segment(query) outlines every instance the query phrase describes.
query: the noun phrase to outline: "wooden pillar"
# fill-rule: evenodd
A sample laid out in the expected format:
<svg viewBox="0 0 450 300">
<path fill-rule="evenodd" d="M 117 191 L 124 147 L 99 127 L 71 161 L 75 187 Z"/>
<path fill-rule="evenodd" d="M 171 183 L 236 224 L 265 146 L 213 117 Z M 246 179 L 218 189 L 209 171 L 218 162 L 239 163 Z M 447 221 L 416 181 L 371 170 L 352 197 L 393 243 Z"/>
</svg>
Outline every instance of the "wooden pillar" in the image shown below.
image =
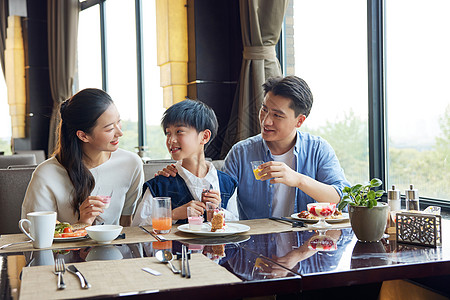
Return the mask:
<svg viewBox="0 0 450 300">
<path fill-rule="evenodd" d="M 187 13 L 186 0 L 156 0 L 157 50 L 157 63 L 160 68 L 160 84 L 163 89 L 163 104 L 166 109 L 173 104 L 184 100 L 187 95 L 187 74 L 188 52 L 187 17 Z"/>
</svg>

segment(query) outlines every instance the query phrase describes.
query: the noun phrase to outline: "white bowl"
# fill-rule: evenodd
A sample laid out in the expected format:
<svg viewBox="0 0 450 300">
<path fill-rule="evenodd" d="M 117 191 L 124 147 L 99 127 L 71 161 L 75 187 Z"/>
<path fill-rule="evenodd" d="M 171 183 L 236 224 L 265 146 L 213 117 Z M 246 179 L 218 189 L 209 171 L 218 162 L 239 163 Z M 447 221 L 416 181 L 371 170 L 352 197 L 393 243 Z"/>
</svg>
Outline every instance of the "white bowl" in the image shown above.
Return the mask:
<svg viewBox="0 0 450 300">
<path fill-rule="evenodd" d="M 111 242 L 113 240 L 118 237 L 118 236 L 121 232 L 123 228 L 123 227 L 119 225 L 93 225 L 95 226 L 90 226 L 86 228 L 86 230 L 90 238 L 102 244 L 107 244 Z"/>
</svg>

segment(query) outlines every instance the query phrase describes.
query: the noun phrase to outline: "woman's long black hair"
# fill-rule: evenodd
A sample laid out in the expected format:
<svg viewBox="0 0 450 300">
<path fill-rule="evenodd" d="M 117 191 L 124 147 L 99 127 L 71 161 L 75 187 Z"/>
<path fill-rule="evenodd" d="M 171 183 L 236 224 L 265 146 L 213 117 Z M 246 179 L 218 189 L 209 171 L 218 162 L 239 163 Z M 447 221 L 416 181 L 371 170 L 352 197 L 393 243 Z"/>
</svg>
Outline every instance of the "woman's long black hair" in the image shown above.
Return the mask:
<svg viewBox="0 0 450 300">
<path fill-rule="evenodd" d="M 72 201 L 73 212 L 79 215 L 79 208 L 81 204 L 91 193 L 95 185 L 95 180 L 91 173 L 83 162 L 83 153 L 82 146 L 83 142 L 76 136 L 79 129 L 89 135 L 95 126 L 99 117 L 104 113 L 113 102 L 110 96 L 104 91 L 99 89 L 89 88 L 80 91 L 67 100 L 62 103 L 60 107 L 61 121 L 59 125 L 59 137 L 54 155 L 61 165 L 66 169 L 75 191 L 75 195 Z"/>
</svg>

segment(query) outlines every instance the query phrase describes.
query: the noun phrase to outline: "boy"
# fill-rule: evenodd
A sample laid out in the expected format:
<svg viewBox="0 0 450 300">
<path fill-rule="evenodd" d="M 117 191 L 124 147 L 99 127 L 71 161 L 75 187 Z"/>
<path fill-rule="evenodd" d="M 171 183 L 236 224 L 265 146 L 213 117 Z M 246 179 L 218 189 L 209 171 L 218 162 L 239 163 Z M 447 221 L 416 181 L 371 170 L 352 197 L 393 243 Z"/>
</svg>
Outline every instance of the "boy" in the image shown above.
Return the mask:
<svg viewBox="0 0 450 300">
<path fill-rule="evenodd" d="M 153 197 L 164 196 L 171 197 L 172 205 L 172 220 L 177 223 L 186 223 L 187 215 L 187 207 L 193 207 L 199 215 L 203 215 L 206 207 L 206 202 L 211 202 L 225 209 L 225 219 L 230 220 L 238 220 L 238 214 L 236 198 L 237 181 L 230 176 L 215 169 L 212 163 L 206 161 L 204 151 L 217 134 L 218 123 L 214 111 L 203 102 L 186 99 L 186 100 L 173 105 L 164 113 L 161 123 L 166 136 L 166 146 L 173 160 L 177 160 L 176 167 L 179 173 L 174 177 L 158 176 L 146 182 L 143 188 L 143 198 L 137 209 L 133 222 L 133 226 L 151 224 L 151 205 Z"/>
</svg>

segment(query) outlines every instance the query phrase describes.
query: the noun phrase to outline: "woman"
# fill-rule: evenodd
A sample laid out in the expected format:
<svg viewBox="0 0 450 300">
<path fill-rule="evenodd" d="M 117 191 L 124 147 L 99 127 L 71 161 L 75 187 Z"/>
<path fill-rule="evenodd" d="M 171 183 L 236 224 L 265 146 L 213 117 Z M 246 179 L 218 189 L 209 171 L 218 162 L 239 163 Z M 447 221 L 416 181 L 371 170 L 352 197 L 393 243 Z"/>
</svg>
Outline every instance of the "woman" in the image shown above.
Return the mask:
<svg viewBox="0 0 450 300">
<path fill-rule="evenodd" d="M 60 108 L 61 120 L 59 127 L 59 139 L 54 156 L 39 165 L 34 172 L 26 193 L 22 208 L 22 218 L 26 218 L 27 213 L 35 211 L 56 211 L 58 220 L 71 223 L 82 223 L 93 224 L 101 222 L 107 224 L 119 224 L 123 226 L 130 226 L 137 199 L 140 195 L 143 184 L 143 168 L 141 159 L 135 154 L 118 148 L 119 144 L 119 139 L 123 134 L 121 130 L 121 122 L 119 114 L 109 95 L 100 89 L 84 89 L 62 103 Z M 111 196 L 110 206 L 106 209 L 101 196 Z"/>
</svg>

